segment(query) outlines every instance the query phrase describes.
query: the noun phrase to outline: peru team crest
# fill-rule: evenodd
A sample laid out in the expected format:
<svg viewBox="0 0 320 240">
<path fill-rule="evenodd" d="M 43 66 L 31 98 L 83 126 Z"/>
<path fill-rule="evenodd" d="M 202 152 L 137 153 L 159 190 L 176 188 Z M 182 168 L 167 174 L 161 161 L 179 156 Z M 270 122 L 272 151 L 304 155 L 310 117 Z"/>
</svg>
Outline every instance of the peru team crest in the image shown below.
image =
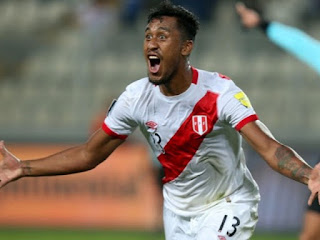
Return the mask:
<svg viewBox="0 0 320 240">
<path fill-rule="evenodd" d="M 207 117 L 206 115 L 196 115 L 192 117 L 192 121 L 193 131 L 199 134 L 200 136 L 207 132 L 208 128 Z"/>
</svg>

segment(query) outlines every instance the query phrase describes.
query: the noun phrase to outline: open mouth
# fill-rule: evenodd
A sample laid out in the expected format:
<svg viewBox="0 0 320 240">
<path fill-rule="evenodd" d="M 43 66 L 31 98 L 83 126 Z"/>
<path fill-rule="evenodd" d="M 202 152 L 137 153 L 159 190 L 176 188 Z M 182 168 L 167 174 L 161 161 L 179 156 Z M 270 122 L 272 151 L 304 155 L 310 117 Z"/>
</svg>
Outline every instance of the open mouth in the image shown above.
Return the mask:
<svg viewBox="0 0 320 240">
<path fill-rule="evenodd" d="M 149 61 L 149 71 L 152 73 L 157 73 L 159 71 L 160 67 L 160 61 L 159 57 L 153 55 L 148 57 Z"/>
</svg>

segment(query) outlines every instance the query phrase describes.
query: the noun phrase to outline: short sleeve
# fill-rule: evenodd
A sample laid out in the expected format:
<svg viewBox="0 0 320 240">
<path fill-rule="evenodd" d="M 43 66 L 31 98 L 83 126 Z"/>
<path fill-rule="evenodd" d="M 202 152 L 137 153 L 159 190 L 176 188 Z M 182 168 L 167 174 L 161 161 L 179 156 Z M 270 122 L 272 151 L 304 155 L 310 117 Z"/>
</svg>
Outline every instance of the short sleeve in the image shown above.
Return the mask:
<svg viewBox="0 0 320 240">
<path fill-rule="evenodd" d="M 124 139 L 134 131 L 137 126 L 136 122 L 133 118 L 133 113 L 134 97 L 129 93 L 131 92 L 127 90 L 122 93 L 116 102 L 111 106 L 102 126 L 102 129 L 108 134 L 112 136 L 117 138 Z"/>
<path fill-rule="evenodd" d="M 239 88 L 231 81 L 226 91 L 222 93 L 218 102 L 219 114 L 219 119 L 229 124 L 238 131 L 244 126 L 248 123 L 253 121 L 258 120 L 258 116 L 252 106 L 249 99 L 243 91 Z"/>
</svg>

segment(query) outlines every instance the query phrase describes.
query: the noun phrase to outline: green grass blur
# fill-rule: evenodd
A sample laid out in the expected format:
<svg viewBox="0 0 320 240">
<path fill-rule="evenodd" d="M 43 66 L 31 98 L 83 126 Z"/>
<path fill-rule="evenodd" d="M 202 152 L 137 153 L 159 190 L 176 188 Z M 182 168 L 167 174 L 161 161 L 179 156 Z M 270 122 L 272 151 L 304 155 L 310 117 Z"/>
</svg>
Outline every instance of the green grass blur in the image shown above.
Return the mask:
<svg viewBox="0 0 320 240">
<path fill-rule="evenodd" d="M 42 229 L 0 229 L 0 239 L 7 240 L 89 240 L 87 239 L 94 240 L 164 240 L 164 236 L 162 232 L 150 232 L 128 231 L 119 231 L 97 230 L 70 230 L 52 229 L 48 230 Z M 250 240 L 298 240 L 297 233 L 256 233 L 254 237 Z"/>
</svg>

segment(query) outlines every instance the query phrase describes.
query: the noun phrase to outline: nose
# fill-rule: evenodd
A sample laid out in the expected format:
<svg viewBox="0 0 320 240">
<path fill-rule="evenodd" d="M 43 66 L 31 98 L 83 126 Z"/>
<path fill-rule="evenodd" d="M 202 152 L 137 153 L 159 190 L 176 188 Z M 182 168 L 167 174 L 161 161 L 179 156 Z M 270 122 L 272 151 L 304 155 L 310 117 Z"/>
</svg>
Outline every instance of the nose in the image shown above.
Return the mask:
<svg viewBox="0 0 320 240">
<path fill-rule="evenodd" d="M 147 49 L 150 50 L 154 50 L 158 49 L 159 46 L 156 38 L 150 38 L 152 39 L 148 39 L 147 42 Z"/>
</svg>

